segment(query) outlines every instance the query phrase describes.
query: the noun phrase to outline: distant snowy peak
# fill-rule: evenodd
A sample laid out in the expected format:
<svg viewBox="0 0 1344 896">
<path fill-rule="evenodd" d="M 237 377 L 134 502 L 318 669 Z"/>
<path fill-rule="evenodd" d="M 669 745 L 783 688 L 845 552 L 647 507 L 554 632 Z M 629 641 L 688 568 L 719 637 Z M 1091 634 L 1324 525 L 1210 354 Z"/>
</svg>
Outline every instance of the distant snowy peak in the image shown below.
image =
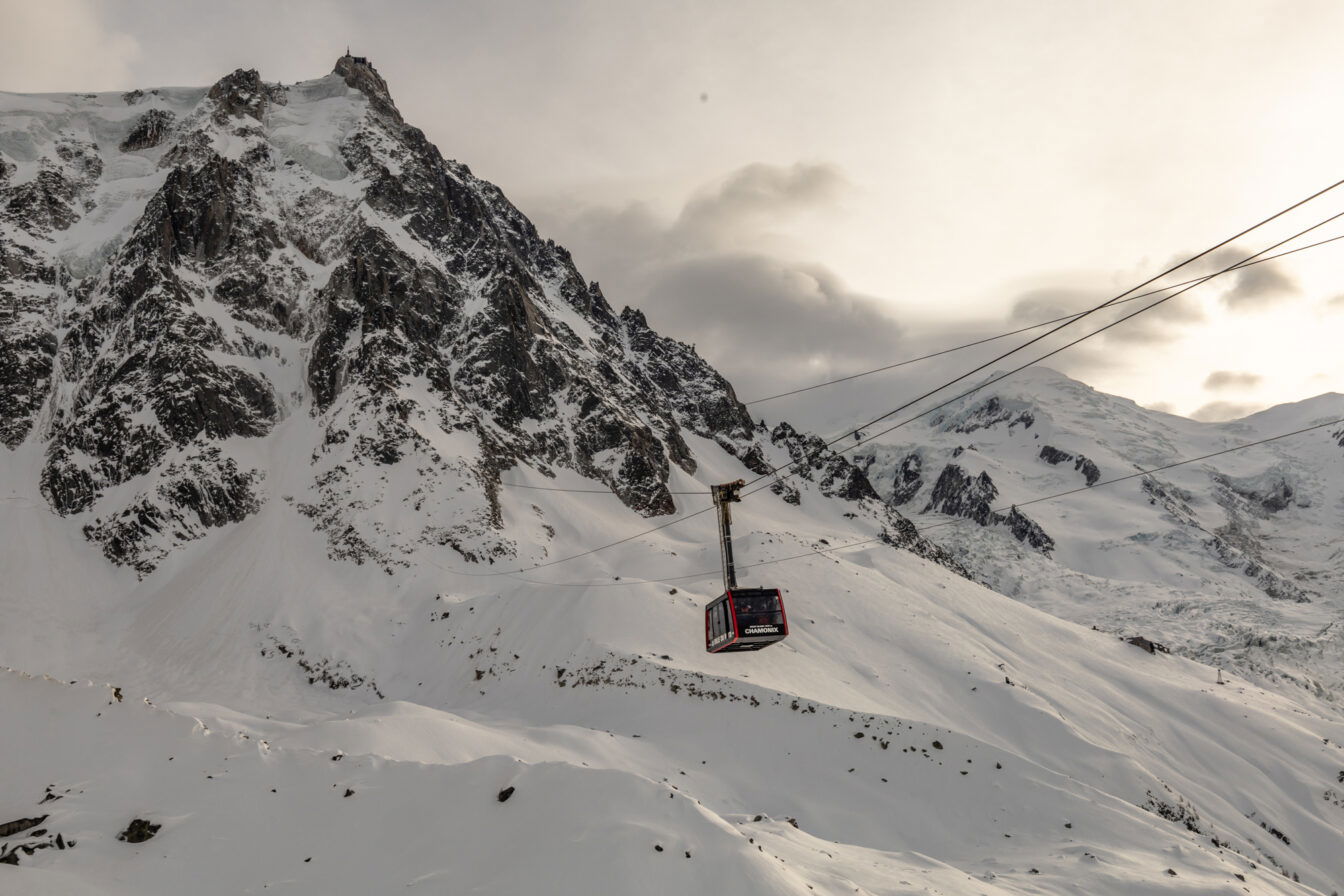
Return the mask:
<svg viewBox="0 0 1344 896">
<path fill-rule="evenodd" d="M 600 291 L 493 186 L 441 155 L 420 130 L 404 122 L 382 77 L 366 59 L 344 55 L 330 76 L 291 85 L 268 84 L 253 70 L 236 70 L 205 90 L 138 90 L 122 95 L 1 96 L 0 296 L 13 312 L 0 320 L 0 438 L 12 449 L 31 439 L 43 446 L 42 492 L 57 512 L 77 518 L 110 559 L 149 574 L 177 547 L 283 497 L 329 537 L 332 557 L 397 569 L 421 546 L 447 546 L 465 561 L 534 560 L 551 527 L 540 519 L 504 520 L 499 494 L 502 472 L 523 465 L 549 478 L 564 469 L 607 486 L 629 508 L 647 517 L 675 511 L 669 479 L 699 469 L 687 437 L 706 438 L 756 474 L 795 460 L 803 475 L 777 493 L 798 502 L 798 480 L 824 495 L 867 503 L 866 516 L 898 528 L 859 470 L 790 429 L 758 430 L 728 382 L 688 346 L 654 333 L 638 311 L 614 312 Z M 308 459 L 307 485 L 275 492 L 276 454 Z"/>
<path fill-rule="evenodd" d="M 1106 395 L 1047 369 L 1030 367 L 899 431 L 899 441 L 867 446 L 854 458 L 885 500 L 923 526 L 938 526 L 929 534 L 981 579 L 997 589 L 1079 622 L 1160 634 L 1192 655 L 1207 658 L 1213 653 L 1252 674 L 1251 664 L 1276 663 L 1278 672 L 1344 692 L 1344 640 L 1321 617 L 1339 611 L 1344 579 L 1344 557 L 1337 548 L 1344 500 L 1344 455 L 1339 434 L 1328 428 L 1106 486 L 1105 482 L 1344 417 L 1344 395 L 1330 394 L 1264 411 L 1238 421 L 1211 425 L 1148 410 L 1124 399 Z M 1293 658 L 1278 656 L 1270 638 L 1292 634 Z M 1069 496 L 1019 509 L 1014 505 L 1067 491 Z M 1078 599 L 1080 593 L 1106 594 L 1106 608 Z M 1319 663 L 1312 656 L 1339 656 Z M 1224 620 L 1211 629 L 1205 619 Z"/>
</svg>

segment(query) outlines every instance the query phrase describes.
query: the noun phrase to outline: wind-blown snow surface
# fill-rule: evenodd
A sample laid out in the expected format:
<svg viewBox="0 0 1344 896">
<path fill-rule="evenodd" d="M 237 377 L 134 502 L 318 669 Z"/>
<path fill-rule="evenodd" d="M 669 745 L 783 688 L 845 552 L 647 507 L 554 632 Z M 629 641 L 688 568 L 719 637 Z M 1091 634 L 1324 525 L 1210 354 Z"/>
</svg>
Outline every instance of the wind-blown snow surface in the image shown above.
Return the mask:
<svg viewBox="0 0 1344 896">
<path fill-rule="evenodd" d="M 512 576 L 499 572 L 585 551 L 708 504 L 684 492 L 758 473 L 801 452 L 802 436 L 754 427 L 727 384 L 689 349 L 651 333 L 636 311 L 617 314 L 494 188 L 441 158 L 401 121 L 373 69 L 346 57 L 345 73 L 281 89 L 242 71 L 205 90 L 3 100 L 7 260 L 1 333 L 24 363 L 5 366 L 0 491 L 0 710 L 0 859 L 4 894 L 495 893 L 1328 893 L 1344 878 L 1344 725 L 1326 709 L 1175 656 L 1147 654 L 1107 634 L 1056 619 L 963 578 L 939 552 L 910 539 L 744 571 L 744 582 L 785 588 L 792 635 L 760 654 L 705 655 L 702 606 L 719 591 L 709 513 L 576 561 Z M 901 529 L 862 474 L 830 456 L 782 488 L 752 494 L 734 513 L 744 565 Z M 501 488 L 504 481 L 611 489 L 608 495 Z M 117 840 L 135 818 L 161 827 L 147 842 Z"/>
<path fill-rule="evenodd" d="M 1143 635 L 1207 662 L 1240 672 L 1269 687 L 1302 690 L 1305 696 L 1337 703 L 1344 695 L 1344 538 L 1344 424 L 1088 491 L 1089 485 L 1344 417 L 1344 396 L 1332 394 L 1274 408 L 1231 423 L 1201 423 L 1142 408 L 1043 368 L 1032 368 L 858 450 L 856 460 L 882 494 L 993 588 L 1056 615 L 1112 632 Z M 1003 524 L 983 527 L 963 518 L 950 525 L 945 509 L 966 510 L 930 499 L 949 464 L 970 478 L 987 477 L 996 493 L 990 503 L 997 508 L 1081 487 L 1083 493 L 1020 508 L 1053 542 L 1046 551 L 1018 541 Z"/>
</svg>

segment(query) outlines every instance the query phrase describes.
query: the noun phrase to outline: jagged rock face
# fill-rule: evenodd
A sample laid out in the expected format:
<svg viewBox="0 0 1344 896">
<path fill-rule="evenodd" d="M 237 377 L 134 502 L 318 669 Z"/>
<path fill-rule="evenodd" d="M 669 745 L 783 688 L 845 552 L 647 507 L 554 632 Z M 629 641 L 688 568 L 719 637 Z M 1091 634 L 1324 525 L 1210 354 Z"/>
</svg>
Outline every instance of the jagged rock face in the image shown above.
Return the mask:
<svg viewBox="0 0 1344 896">
<path fill-rule="evenodd" d="M 1073 460 L 1073 455 L 1067 452 L 1062 451 L 1051 446 L 1047 445 L 1042 447 L 1039 455 L 1047 464 L 1056 465 L 1068 461 Z"/>
<path fill-rule="evenodd" d="M 999 514 L 997 519 L 1005 525 L 1016 539 L 1040 551 L 1048 556 L 1055 546 L 1054 540 L 1034 521 L 1029 518 L 1014 506 L 1007 515 Z"/>
<path fill-rule="evenodd" d="M 11 448 L 16 447 L 29 433 L 49 388 L 58 339 L 48 323 L 57 298 L 65 287 L 61 270 L 31 247 L 17 244 L 0 234 L 0 442 Z"/>
<path fill-rule="evenodd" d="M 198 157 L 193 167 L 174 167 L 149 202 L 130 237 L 95 282 L 79 283 L 58 358 L 69 398 L 55 404 L 41 486 L 54 508 L 63 515 L 89 510 L 108 488 L 151 476 L 172 452 L 199 470 L 228 460 L 203 449 L 209 441 L 266 435 L 279 417 L 279 404 L 273 386 L 265 377 L 230 360 L 254 354 L 234 326 L 226 326 L 205 308 L 228 290 L 207 288 L 212 279 L 224 286 L 267 258 L 280 242 L 272 226 L 258 214 L 254 175 L 243 165 L 211 153 Z M 111 556 L 143 569 L 148 554 L 161 555 L 165 548 L 141 551 L 146 535 L 99 539 Z M 171 492 L 171 463 L 127 505 L 137 520 L 152 521 L 154 496 Z M 205 478 L 236 481 L 237 473 L 222 465 Z M 254 506 L 257 498 L 240 485 L 226 492 L 247 492 L 239 507 Z M 89 532 L 105 532 L 105 525 L 96 522 Z M 212 516 L 202 508 L 201 521 Z"/>
<path fill-rule="evenodd" d="M 987 473 L 983 472 L 972 478 L 957 464 L 948 464 L 943 470 L 935 485 L 928 504 L 923 512 L 935 512 L 970 519 L 982 526 L 990 525 L 995 517 L 991 505 L 998 495 L 998 490 Z"/>
<path fill-rule="evenodd" d="M 941 473 L 932 491 L 929 503 L 924 509 L 924 513 L 936 512 L 972 520 L 981 526 L 1005 525 L 1016 539 L 1047 554 L 1054 548 L 1054 541 L 1039 525 L 1020 512 L 1014 505 L 1007 514 L 994 511 L 992 505 L 999 493 L 990 476 L 984 471 L 973 477 L 956 464 L 948 464 Z"/>
<path fill-rule="evenodd" d="M 996 396 L 991 396 L 957 413 L 945 413 L 936 415 L 930 419 L 929 425 L 946 431 L 967 434 L 980 430 L 992 428 L 1005 423 L 1010 430 L 1017 426 L 1030 429 L 1035 422 L 1035 414 L 1028 408 L 1015 403 L 1009 404 Z"/>
<path fill-rule="evenodd" d="M 50 143 L 22 166 L 6 159 L 0 190 L 0 296 L 8 313 L 0 321 L 0 438 L 10 447 L 35 438 L 46 451 L 40 486 L 55 511 L 79 518 L 84 532 L 108 557 L 148 575 L 178 546 L 242 519 L 280 496 L 326 535 L 332 556 L 395 571 L 421 546 L 448 546 L 465 560 L 488 562 L 518 555 L 501 510 L 501 473 L 522 465 L 550 476 L 564 468 L 605 484 L 628 507 L 648 517 L 677 510 L 667 484 L 674 469 L 697 470 L 688 434 L 711 440 L 759 475 L 784 451 L 800 463 L 799 482 L 777 485 L 788 500 L 803 501 L 799 485 L 851 502 L 899 531 L 900 518 L 884 508 L 861 470 L 785 424 L 768 433 L 756 427 L 729 383 L 688 346 L 655 333 L 636 309 L 615 314 L 597 285 L 582 278 L 567 251 L 542 237 L 498 189 L 442 155 L 396 108 L 384 80 L 367 61 L 347 55 L 329 77 L 285 87 L 264 82 L 256 71 L 238 69 L 206 90 L 139 90 L 107 98 L 71 97 L 48 128 Z M 275 493 L 261 454 L 306 458 L 306 480 Z M 52 235 L 114 219 L 135 222 L 122 230 L 64 243 Z"/>
<path fill-rule="evenodd" d="M 212 86 L 207 96 L 214 104 L 213 119 L 218 124 L 227 124 L 231 118 L 249 117 L 260 122 L 267 105 L 276 102 L 285 103 L 284 90 L 277 86 L 264 84 L 256 70 L 244 70 L 240 69 L 222 79 Z"/>
<path fill-rule="evenodd" d="M 912 453 L 903 458 L 897 469 L 895 482 L 890 499 L 891 503 L 896 506 L 900 506 L 910 501 L 919 491 L 923 487 L 922 466 L 922 457 L 917 453 Z"/>
<path fill-rule="evenodd" d="M 794 465 L 797 477 L 816 483 L 823 494 L 851 501 L 870 499 L 876 501 L 881 499 L 861 469 L 844 456 L 825 450 L 825 441 L 815 435 L 798 433 L 789 423 L 780 423 L 770 434 L 771 442 L 786 449 Z M 779 489 L 787 488 L 786 484 L 780 483 Z"/>
<path fill-rule="evenodd" d="M 102 547 L 104 553 L 112 562 L 125 563 L 143 574 L 151 573 L 175 545 L 203 537 L 209 528 L 237 522 L 260 509 L 259 488 L 263 477 L 259 471 L 240 471 L 235 460 L 222 457 L 216 446 L 202 446 L 182 459 L 167 464 L 159 474 L 153 490 L 140 493 L 130 505 L 109 519 L 98 518 L 83 527 L 85 536 Z"/>
<path fill-rule="evenodd" d="M 1101 475 L 1100 470 L 1095 463 L 1084 455 L 1076 455 L 1047 445 L 1042 447 L 1039 456 L 1047 463 L 1054 465 L 1071 461 L 1073 462 L 1074 469 L 1082 474 L 1088 486 L 1092 486 L 1099 480 Z"/>
<path fill-rule="evenodd" d="M 58 300 L 71 289 L 71 278 L 50 247 L 54 237 L 77 221 L 88 209 L 93 186 L 104 170 L 96 143 L 57 133 L 47 154 L 28 162 L 33 168 L 27 180 L 18 175 L 19 165 L 0 158 L 0 442 L 13 449 L 30 434 L 51 385 L 57 345 L 53 320 Z"/>
<path fill-rule="evenodd" d="M 151 109 L 142 115 L 129 135 L 118 145 L 122 152 L 132 152 L 157 147 L 167 138 L 175 118 L 172 112 L 160 109 Z"/>
</svg>

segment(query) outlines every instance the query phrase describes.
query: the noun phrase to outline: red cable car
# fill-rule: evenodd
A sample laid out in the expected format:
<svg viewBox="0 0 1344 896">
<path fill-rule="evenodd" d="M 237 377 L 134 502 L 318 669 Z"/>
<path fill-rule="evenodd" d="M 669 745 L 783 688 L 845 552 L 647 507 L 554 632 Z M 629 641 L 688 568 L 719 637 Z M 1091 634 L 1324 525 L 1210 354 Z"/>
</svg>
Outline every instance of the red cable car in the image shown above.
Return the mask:
<svg viewBox="0 0 1344 896">
<path fill-rule="evenodd" d="M 714 503 L 718 511 L 721 553 L 725 587 L 725 593 L 706 606 L 706 650 L 711 653 L 758 650 L 784 639 L 788 633 L 787 620 L 780 590 L 775 588 L 737 588 L 731 541 L 731 517 L 727 504 L 740 501 L 739 491 L 744 485 L 742 480 L 731 483 L 711 487 Z"/>
<path fill-rule="evenodd" d="M 762 649 L 785 638 L 789 632 L 780 590 L 772 588 L 736 588 L 727 591 L 706 607 L 706 650 L 712 653 Z"/>
</svg>

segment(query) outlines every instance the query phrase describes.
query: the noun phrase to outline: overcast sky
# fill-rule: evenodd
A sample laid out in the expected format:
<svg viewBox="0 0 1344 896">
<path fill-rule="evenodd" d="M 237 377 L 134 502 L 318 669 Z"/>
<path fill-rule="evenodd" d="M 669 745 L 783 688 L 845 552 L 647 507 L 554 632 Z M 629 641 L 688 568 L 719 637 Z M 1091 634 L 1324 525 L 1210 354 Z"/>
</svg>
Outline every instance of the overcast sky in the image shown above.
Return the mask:
<svg viewBox="0 0 1344 896">
<path fill-rule="evenodd" d="M 347 43 L 383 73 L 399 106 L 444 152 L 496 183 L 549 235 L 571 248 L 584 274 L 600 281 L 612 304 L 642 306 L 655 327 L 695 345 L 751 398 L 919 354 L 1080 308 L 1110 297 L 1344 176 L 1343 4 L 1324 2 L 1094 2 L 1063 0 L 907 3 L 744 0 L 705 2 L 401 2 L 0 0 L 0 89 L 26 92 L 207 84 L 236 67 L 256 67 L 266 80 L 290 82 L 326 74 Z M 1185 415 L 1221 420 L 1272 404 L 1344 389 L 1344 246 L 1344 240 L 1198 288 L 1049 362 L 1099 388 Z M 838 427 L 858 409 L 879 411 L 934 375 L 991 355 L 971 352 L 761 407 L 764 416 Z M 1235 243 L 1246 256 L 1344 208 L 1344 187 L 1281 226 Z M 1312 236 L 1344 234 L 1344 218 Z"/>
</svg>

